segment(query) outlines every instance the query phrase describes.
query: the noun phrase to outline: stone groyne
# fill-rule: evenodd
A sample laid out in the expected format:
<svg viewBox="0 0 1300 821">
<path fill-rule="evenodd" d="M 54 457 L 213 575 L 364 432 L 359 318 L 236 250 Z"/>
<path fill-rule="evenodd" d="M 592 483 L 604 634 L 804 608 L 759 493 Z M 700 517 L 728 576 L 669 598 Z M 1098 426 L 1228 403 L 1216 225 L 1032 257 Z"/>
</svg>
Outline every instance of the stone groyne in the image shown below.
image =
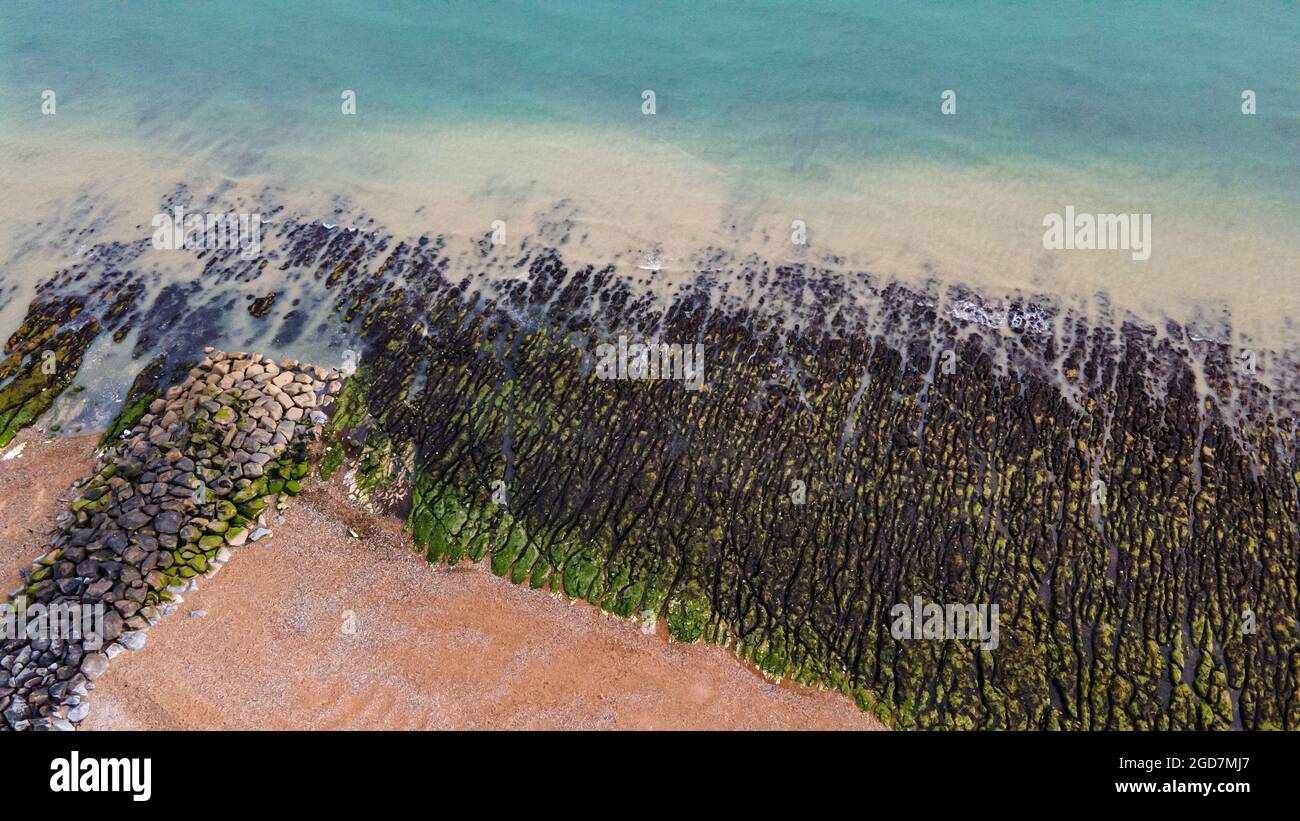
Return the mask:
<svg viewBox="0 0 1300 821">
<path fill-rule="evenodd" d="M 341 387 L 339 374 L 292 360 L 276 363 L 260 355 L 209 350 L 184 381 L 144 406 L 128 401 L 114 427 L 121 432 L 101 458 L 95 474 L 79 484 L 80 495 L 61 516 L 47 551 L 24 572 L 24 585 L 11 594 L 5 615 L 24 630 L 5 632 L 0 651 L 0 729 L 71 729 L 89 713 L 92 685 L 120 652 L 143 648 L 149 627 L 173 611 L 199 576 L 213 576 L 231 556 L 231 549 L 270 535 L 267 516 L 285 497 L 297 494 L 308 469 L 309 444 L 327 422 L 327 410 Z"/>
</svg>

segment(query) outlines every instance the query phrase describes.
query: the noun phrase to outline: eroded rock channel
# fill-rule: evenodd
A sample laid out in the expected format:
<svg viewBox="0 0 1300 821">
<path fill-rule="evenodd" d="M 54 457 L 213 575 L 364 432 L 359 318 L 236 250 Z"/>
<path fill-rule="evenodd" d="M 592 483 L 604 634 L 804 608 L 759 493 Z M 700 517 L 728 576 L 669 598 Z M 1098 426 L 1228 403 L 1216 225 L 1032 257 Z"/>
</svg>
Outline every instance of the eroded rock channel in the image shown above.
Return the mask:
<svg viewBox="0 0 1300 821">
<path fill-rule="evenodd" d="M 170 283 L 139 261 L 147 242 L 101 245 L 42 285 L 0 368 L 0 423 L 25 425 L 49 404 L 35 376 L 41 344 L 74 364 L 102 329 L 104 346 L 134 338 L 140 373 L 111 434 L 130 428 L 36 569 L 23 595 L 82 597 L 97 582 L 131 634 L 159 614 L 157 607 L 262 514 L 255 506 L 274 492 L 292 493 L 304 473 L 310 418 L 265 395 L 247 409 L 223 384 L 211 355 L 181 391 L 154 401 L 178 363 L 244 293 L 254 325 L 279 345 L 336 331 L 361 354 L 322 433 L 321 475 L 343 470 L 358 501 L 405 518 L 417 548 L 432 562 L 488 561 L 498 575 L 586 600 L 620 615 L 665 620 L 675 640 L 722 642 L 772 675 L 837 689 L 899 728 L 1300 728 L 1300 473 L 1297 469 L 1300 368 L 1296 350 L 1243 350 L 1230 327 L 1194 328 L 1119 312 L 1082 313 L 1043 294 L 987 299 L 958 287 L 927 290 L 882 284 L 868 273 L 703 252 L 669 295 L 648 293 L 617 265 L 569 265 L 559 249 L 576 225 L 557 222 L 555 246 L 531 238 L 507 253 L 484 241 L 454 253 L 441 235 L 404 243 L 359 218 L 366 231 L 284 215 L 260 260 L 205 253 L 202 282 Z M 76 651 L 21 645 L 5 652 L 6 721 L 49 724 L 87 678 Z M 997 603 L 1001 612 L 1000 643 L 897 640 L 890 610 L 919 596 L 925 603 Z M 704 347 L 702 389 L 689 391 L 679 379 L 598 379 L 596 350 L 621 338 Z M 247 466 L 199 510 L 177 478 L 204 468 L 215 478 L 233 463 Z M 298 367 L 293 378 L 319 400 L 334 388 L 332 375 Z M 204 420 L 193 434 L 183 404 L 173 419 L 184 445 L 161 422 L 178 399 Z M 237 385 L 269 383 L 264 361 L 251 361 Z M 258 429 L 272 439 L 234 463 Z"/>
</svg>

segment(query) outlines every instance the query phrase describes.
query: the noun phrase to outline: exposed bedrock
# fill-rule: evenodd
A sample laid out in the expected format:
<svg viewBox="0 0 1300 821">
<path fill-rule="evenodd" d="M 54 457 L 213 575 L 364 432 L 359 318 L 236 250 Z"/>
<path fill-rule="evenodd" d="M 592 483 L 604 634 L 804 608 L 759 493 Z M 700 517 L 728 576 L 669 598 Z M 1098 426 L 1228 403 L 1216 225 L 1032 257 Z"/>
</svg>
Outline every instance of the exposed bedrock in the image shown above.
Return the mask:
<svg viewBox="0 0 1300 821">
<path fill-rule="evenodd" d="M 7 445 L 20 430 L 31 424 L 49 408 L 59 394 L 70 385 L 77 372 L 84 354 L 98 335 L 101 326 L 95 319 L 77 320 L 83 306 L 80 299 L 68 297 L 46 301 L 38 300 L 30 306 L 24 322 L 7 340 L 4 350 L 5 357 L 0 362 L 0 447 Z"/>
<path fill-rule="evenodd" d="M 430 561 L 488 560 L 498 574 L 591 601 L 618 614 L 665 620 L 675 639 L 724 642 L 772 674 L 839 689 L 901 728 L 1300 728 L 1298 601 L 1300 481 L 1296 460 L 1300 373 L 1295 351 L 1246 351 L 1170 323 L 1075 311 L 1046 297 L 988 301 L 955 288 L 941 294 L 878 285 L 866 274 L 805 265 L 780 266 L 709 251 L 688 262 L 698 273 L 664 300 L 646 294 L 616 268 L 569 267 L 557 251 L 527 241 L 507 254 L 485 242 L 454 254 L 442 236 L 401 243 L 377 230 L 348 230 L 280 215 L 262 259 L 204 252 L 202 282 L 144 286 L 145 274 L 124 274 L 134 248 L 105 245 L 90 255 L 103 274 L 61 271 L 39 291 L 42 306 L 73 293 L 117 340 L 136 330 L 136 354 L 183 360 L 197 351 L 160 347 L 159 339 L 200 335 L 241 287 L 261 299 L 245 313 L 285 341 L 327 324 L 361 340 L 359 369 L 344 387 L 325 437 L 321 471 L 343 470 L 359 499 L 406 517 L 416 543 Z M 600 379 L 600 347 L 619 339 L 704 346 L 702 389 L 690 390 L 685 379 Z M 970 640 L 895 638 L 891 609 L 919 597 L 927 604 L 998 605 L 998 647 Z M 158 374 L 137 381 L 146 396 Z"/>
<path fill-rule="evenodd" d="M 136 418 L 114 424 L 118 435 L 61 519 L 48 550 L 24 572 L 24 584 L 11 594 L 4 616 L 10 621 L 0 645 L 0 729 L 71 729 L 88 714 L 92 685 L 119 652 L 143 648 L 148 627 L 174 610 L 197 576 L 216 574 L 234 548 L 269 534 L 265 511 L 279 496 L 296 494 L 308 468 L 308 444 L 327 421 L 325 410 L 339 386 L 334 373 L 295 361 L 273 362 L 259 355 L 208 351 L 184 381 L 149 401 L 141 414 L 130 399 L 122 410 Z M 152 396 L 150 379 L 137 380 L 137 388 Z"/>
<path fill-rule="evenodd" d="M 1294 403 L 1241 374 L 1226 346 L 1199 345 L 1196 362 L 1212 394 L 1203 396 L 1180 328 L 1163 337 L 1132 323 L 1113 331 L 1073 322 L 1073 336 L 970 334 L 917 299 L 882 295 L 891 328 L 925 329 L 914 334 L 764 334 L 757 318 L 683 298 L 666 316 L 623 315 L 617 330 L 705 348 L 705 389 L 692 392 L 679 380 L 599 380 L 594 346 L 612 340 L 611 326 L 584 319 L 585 273 L 542 259 L 513 298 L 469 306 L 454 289 L 390 292 L 363 315 L 368 343 L 360 372 L 345 390 L 329 439 L 325 471 L 355 455 L 350 478 L 360 495 L 406 514 L 417 544 L 433 562 L 488 558 L 498 574 L 589 600 L 616 613 L 666 619 L 674 638 L 723 642 L 773 675 L 839 688 L 899 727 L 1004 728 L 1300 728 L 1300 647 L 1297 643 L 1297 487 Z M 926 603 L 1000 606 L 1000 640 L 995 650 L 974 641 L 897 639 L 891 609 L 918 596 Z M 935 340 L 954 352 L 946 369 Z M 1000 349 L 1013 367 L 994 367 Z"/>
</svg>

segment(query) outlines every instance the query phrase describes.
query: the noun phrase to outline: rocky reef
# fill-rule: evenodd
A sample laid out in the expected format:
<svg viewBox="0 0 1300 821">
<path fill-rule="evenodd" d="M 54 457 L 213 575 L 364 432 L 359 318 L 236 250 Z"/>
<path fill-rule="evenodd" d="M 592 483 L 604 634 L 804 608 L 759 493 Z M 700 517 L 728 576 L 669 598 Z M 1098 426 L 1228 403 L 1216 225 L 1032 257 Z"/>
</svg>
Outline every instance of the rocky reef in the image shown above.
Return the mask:
<svg viewBox="0 0 1300 821">
<path fill-rule="evenodd" d="M 873 335 L 834 315 L 809 334 L 764 330 L 764 319 L 686 295 L 664 316 L 629 308 L 604 327 L 582 309 L 601 272 L 567 270 L 557 257 L 541 257 L 513 292 L 490 304 L 468 304 L 454 288 L 432 288 L 377 300 L 366 314 L 367 356 L 328 433 L 333 451 L 354 453 L 357 491 L 405 512 L 416 543 L 432 562 L 488 559 L 497 574 L 590 601 L 617 614 L 665 619 L 674 639 L 722 642 L 772 675 L 837 688 L 900 728 L 1293 728 L 1299 726 L 1296 562 L 1298 553 L 1295 407 L 1240 371 L 1229 348 L 1125 321 L 1116 331 L 1028 304 L 1010 306 L 1014 335 L 970 326 L 911 292 L 880 293 L 890 333 Z M 694 394 L 674 380 L 599 380 L 593 370 L 593 345 L 619 332 L 706 346 L 707 388 Z M 1001 607 L 1001 642 L 995 650 L 968 641 L 902 641 L 891 634 L 892 608 L 917 596 L 930 603 L 991 603 Z M 1203 397 L 1193 363 L 1212 388 Z M 799 270 L 775 273 L 808 284 Z"/>
<path fill-rule="evenodd" d="M 37 301 L 30 306 L 28 316 L 18 330 L 11 335 L 4 348 L 5 357 L 0 363 L 0 447 L 7 445 L 20 430 L 31 424 L 49 408 L 57 396 L 70 385 L 77 372 L 84 354 L 101 330 L 95 319 L 83 322 L 75 321 L 83 305 L 77 298 L 63 298 L 49 301 Z"/>
<path fill-rule="evenodd" d="M 206 352 L 183 382 L 156 397 L 149 379 L 137 380 L 138 396 L 127 402 L 112 429 L 117 437 L 100 460 L 96 473 L 80 484 L 80 495 L 63 515 L 47 551 L 24 574 L 24 584 L 10 596 L 8 616 L 25 629 L 0 643 L 0 729 L 71 729 L 88 714 L 93 683 L 119 652 L 143 648 L 148 627 L 175 610 L 198 576 L 213 576 L 231 556 L 230 549 L 270 535 L 266 515 L 271 505 L 297 493 L 308 470 L 308 447 L 328 419 L 324 411 L 341 386 L 334 373 L 291 360 L 276 363 L 257 354 Z"/>
<path fill-rule="evenodd" d="M 39 316 L 83 314 L 60 332 L 71 359 L 94 321 L 150 359 L 119 423 L 148 454 L 138 475 L 101 477 L 55 550 L 94 548 L 105 561 L 123 563 L 113 546 L 84 531 L 114 517 L 84 508 L 112 491 L 157 493 L 171 449 L 138 440 L 168 409 L 149 398 L 220 311 L 238 304 L 225 289 L 247 287 L 248 312 L 280 346 L 313 329 L 343 329 L 357 350 L 322 441 L 321 475 L 342 471 L 358 501 L 405 518 L 416 546 L 431 562 L 487 561 L 500 576 L 588 601 L 620 615 L 665 621 L 675 640 L 720 642 L 773 676 L 837 689 L 899 728 L 1300 728 L 1300 474 L 1297 467 L 1300 368 L 1292 351 L 1248 351 L 1176 324 L 1107 311 L 1088 314 L 1035 294 L 993 299 L 963 291 L 907 288 L 832 265 L 779 265 L 711 250 L 688 262 L 695 273 L 665 296 L 639 287 L 619 266 L 569 265 L 560 250 L 530 238 L 506 254 L 485 241 L 454 254 L 442 236 L 402 243 L 376 229 L 342 228 L 283 215 L 260 260 L 205 252 L 202 273 L 209 284 L 144 285 L 145 273 L 125 274 L 139 248 L 104 245 L 90 255 L 102 272 L 60 271 L 38 292 Z M 197 544 L 143 523 L 149 555 L 171 555 L 168 566 L 125 563 L 107 590 L 137 591 L 139 608 L 155 606 L 261 512 L 246 506 L 276 491 L 293 492 L 302 474 L 304 420 L 271 415 L 233 407 L 221 424 L 285 431 L 272 474 L 239 479 L 200 512 L 176 497 Z M 891 633 L 892 609 L 917 597 L 928 603 L 997 604 L 1002 618 L 997 649 L 970 641 L 898 639 Z M 602 379 L 599 349 L 621 338 L 704 347 L 702 390 L 672 378 Z M 43 651 L 22 662 L 27 683 L 77 670 Z M 50 719 L 29 697 L 14 684 L 5 707 L 20 721 Z M 234 445 L 224 437 L 174 449 L 197 466 Z M 57 588 L 68 560 L 46 557 L 45 594 Z M 209 355 L 188 385 L 208 385 L 220 363 Z M 105 536 L 127 551 L 138 536 L 114 523 Z M 33 419 L 32 393 L 19 387 L 9 405 Z M 10 340 L 9 348 L 30 347 L 28 331 Z"/>
</svg>

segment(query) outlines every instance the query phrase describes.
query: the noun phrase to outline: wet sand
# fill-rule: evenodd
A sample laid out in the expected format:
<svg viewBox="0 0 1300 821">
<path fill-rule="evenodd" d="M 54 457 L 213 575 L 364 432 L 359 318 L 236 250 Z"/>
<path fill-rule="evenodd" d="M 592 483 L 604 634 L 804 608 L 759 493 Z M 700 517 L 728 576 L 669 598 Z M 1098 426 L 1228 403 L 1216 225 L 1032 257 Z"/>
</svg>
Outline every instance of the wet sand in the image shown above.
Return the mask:
<svg viewBox="0 0 1300 821">
<path fill-rule="evenodd" d="M 223 571 L 186 596 L 177 613 L 150 629 L 144 650 L 119 655 L 94 690 L 85 729 L 866 729 L 881 726 L 838 693 L 772 683 L 719 647 L 669 643 L 663 634 L 643 635 L 638 626 L 588 606 L 511 584 L 481 566 L 433 567 L 409 550 L 396 521 L 368 516 L 352 507 L 337 484 L 311 483 L 266 541 L 237 548 Z M 10 446 L 28 442 L 20 458 L 0 462 L 0 571 L 16 585 L 18 570 L 41 550 L 40 533 L 60 510 L 70 483 L 90 470 L 95 436 L 46 441 L 26 430 Z"/>
</svg>

